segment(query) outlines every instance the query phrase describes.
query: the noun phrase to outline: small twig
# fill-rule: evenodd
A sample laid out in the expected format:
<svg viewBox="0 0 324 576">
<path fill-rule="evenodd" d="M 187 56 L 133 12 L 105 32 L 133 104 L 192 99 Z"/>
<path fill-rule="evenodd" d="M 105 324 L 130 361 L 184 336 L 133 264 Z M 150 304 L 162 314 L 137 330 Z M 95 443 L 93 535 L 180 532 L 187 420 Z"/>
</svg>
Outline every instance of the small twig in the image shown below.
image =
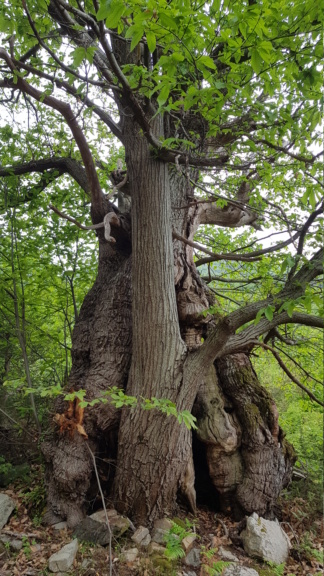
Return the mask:
<svg viewBox="0 0 324 576">
<path fill-rule="evenodd" d="M 284 522 L 280 522 L 280 525 L 283 525 L 284 524 L 288 526 L 293 534 L 294 537 L 296 541 L 298 546 L 299 546 L 299 540 L 297 535 L 291 524 L 287 522 L 283 521 Z"/>
<path fill-rule="evenodd" d="M 247 255 L 225 254 L 216 254 L 197 243 L 185 238 L 174 231 L 172 233 L 173 238 L 178 240 L 202 252 L 211 256 L 214 261 L 222 260 L 245 261 L 251 262 L 252 261 L 259 261 L 261 258 L 248 257 Z M 200 260 L 196 262 L 196 266 L 200 265 L 199 264 Z"/>
<path fill-rule="evenodd" d="M 101 497 L 102 502 L 105 513 L 106 523 L 108 531 L 109 539 L 109 576 L 112 576 L 112 534 L 110 525 L 109 521 L 103 493 L 101 486 L 95 458 L 94 454 L 90 447 L 88 443 L 86 443 L 87 448 L 91 456 L 93 463 L 96 477 L 99 490 Z"/>
<path fill-rule="evenodd" d="M 78 227 L 83 230 L 90 230 L 102 228 L 104 227 L 104 223 L 103 222 L 89 226 L 85 226 L 72 217 L 69 216 L 63 213 L 51 204 L 48 207 L 62 218 L 72 222 L 73 223 Z"/>
<path fill-rule="evenodd" d="M 230 537 L 229 536 L 229 532 L 227 527 L 223 521 L 219 517 L 218 519 L 217 514 L 215 514 L 214 517 L 217 523 L 218 522 L 222 527 L 226 538 Z"/>
<path fill-rule="evenodd" d="M 35 439 L 34 435 L 29 432 L 25 427 L 20 424 L 15 420 L 7 413 L 1 408 L 0 407 L 0 412 L 1 412 L 10 420 L 15 424 L 22 430 L 25 432 L 35 441 Z"/>
<path fill-rule="evenodd" d="M 28 538 L 34 538 L 42 541 L 47 539 L 47 537 L 34 533 L 22 533 L 9 530 L 3 529 L 1 533 L 4 536 L 11 536 L 19 539 Z"/>
<path fill-rule="evenodd" d="M 285 365 L 280 356 L 272 347 L 260 341 L 256 340 L 252 340 L 248 343 L 253 345 L 260 346 L 266 350 L 269 350 L 273 355 L 277 361 L 280 366 L 290 379 L 300 388 L 315 402 L 323 407 L 324 407 L 324 403 L 321 401 L 309 390 L 290 372 L 289 368 Z"/>
</svg>

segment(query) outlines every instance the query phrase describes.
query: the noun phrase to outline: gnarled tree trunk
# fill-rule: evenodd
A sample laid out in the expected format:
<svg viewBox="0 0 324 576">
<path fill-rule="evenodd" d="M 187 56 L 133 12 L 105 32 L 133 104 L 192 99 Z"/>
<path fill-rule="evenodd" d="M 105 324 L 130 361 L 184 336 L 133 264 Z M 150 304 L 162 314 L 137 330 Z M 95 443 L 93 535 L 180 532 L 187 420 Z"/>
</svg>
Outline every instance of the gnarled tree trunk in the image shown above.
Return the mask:
<svg viewBox="0 0 324 576">
<path fill-rule="evenodd" d="M 122 226 L 113 230 L 117 242 L 113 245 L 107 243 L 99 232 L 99 266 L 97 280 L 85 300 L 73 336 L 73 363 L 68 388 L 87 390 L 87 399 L 91 400 L 112 386 L 122 387 L 130 395 L 146 398 L 167 398 L 176 404 L 178 410 L 192 410 L 198 417 L 197 445 L 205 454 L 213 490 L 209 489 L 211 502 L 217 495 L 221 505 L 240 514 L 255 511 L 270 516 L 280 489 L 289 481 L 293 455 L 282 441 L 275 404 L 259 384 L 247 356 L 240 354 L 221 358 L 214 364 L 212 355 L 198 360 L 197 354 L 208 326 L 217 323 L 217 318 L 201 315 L 213 301 L 210 291 L 201 281 L 194 264 L 192 247 L 178 239 L 180 235 L 191 240 L 200 223 L 201 209 L 191 199 L 192 190 L 187 179 L 175 169 L 152 157 L 147 143 L 135 125 L 127 126 L 126 158 L 132 206 L 132 231 L 130 240 L 127 216 L 120 215 Z M 59 434 L 42 448 L 46 457 L 49 494 L 48 522 L 67 517 L 70 526 L 78 523 L 85 511 L 85 502 L 92 499 L 94 479 L 90 455 L 86 447 L 87 440 L 99 460 L 102 477 L 110 480 L 104 485 L 120 511 L 130 516 L 138 523 L 150 523 L 156 518 L 173 512 L 179 490 L 185 495 L 189 508 L 194 512 L 196 504 L 195 481 L 199 484 L 200 467 L 193 468 L 192 433 L 174 419 L 156 410 L 144 411 L 139 404 L 133 409 L 124 408 L 122 414 L 108 403 L 85 409 L 84 425 L 89 441 L 78 435 Z M 154 123 L 157 136 L 164 131 L 160 118 Z M 220 332 L 219 351 L 227 338 Z M 115 481 L 112 490 L 112 480 L 116 469 Z M 62 413 L 66 406 L 57 409 Z"/>
</svg>

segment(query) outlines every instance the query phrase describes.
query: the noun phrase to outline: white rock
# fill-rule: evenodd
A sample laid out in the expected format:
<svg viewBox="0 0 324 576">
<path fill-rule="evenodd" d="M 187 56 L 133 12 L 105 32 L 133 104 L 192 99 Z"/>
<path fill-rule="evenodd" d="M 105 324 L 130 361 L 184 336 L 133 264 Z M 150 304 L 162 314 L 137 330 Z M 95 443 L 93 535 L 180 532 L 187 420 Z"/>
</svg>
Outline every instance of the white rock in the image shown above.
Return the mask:
<svg viewBox="0 0 324 576">
<path fill-rule="evenodd" d="M 78 549 L 78 541 L 79 540 L 75 539 L 66 545 L 59 551 L 51 556 L 49 560 L 49 571 L 54 572 L 68 571 L 71 567 L 76 556 Z"/>
<path fill-rule="evenodd" d="M 188 534 L 182 541 L 182 545 L 185 551 L 188 552 L 190 552 L 189 551 L 193 545 L 196 539 L 196 534 Z"/>
<path fill-rule="evenodd" d="M 131 538 L 137 545 L 142 545 L 142 541 L 149 536 L 149 530 L 146 528 L 140 525 Z M 148 544 L 146 545 L 148 545 L 151 539 L 150 537 Z"/>
<path fill-rule="evenodd" d="M 141 547 L 143 548 L 147 548 L 151 542 L 151 538 L 150 534 L 147 534 L 143 539 L 140 544 Z"/>
<path fill-rule="evenodd" d="M 200 561 L 200 549 L 196 548 L 193 548 L 187 555 L 184 560 L 184 563 L 188 566 L 190 566 L 196 568 L 200 567 L 201 562 Z"/>
<path fill-rule="evenodd" d="M 138 555 L 138 550 L 137 548 L 133 548 L 127 550 L 122 553 L 120 558 L 122 562 L 124 562 L 129 563 L 134 562 Z"/>
<path fill-rule="evenodd" d="M 149 544 L 148 549 L 148 554 L 151 555 L 164 555 L 166 548 L 163 546 L 153 541 Z"/>
<path fill-rule="evenodd" d="M 168 531 L 161 528 L 153 528 L 152 535 L 151 533 L 152 541 L 157 543 L 160 544 L 165 544 L 166 540 L 166 537 L 168 533 Z"/>
<path fill-rule="evenodd" d="M 2 493 L 0 493 L 0 529 L 2 529 L 6 524 L 11 514 L 15 508 L 16 506 L 14 500 L 7 495 Z"/>
<path fill-rule="evenodd" d="M 259 573 L 255 570 L 251 568 L 247 568 L 236 564 L 228 567 L 222 572 L 223 576 L 259 576 Z"/>
<path fill-rule="evenodd" d="M 161 518 L 163 519 L 156 520 L 154 523 L 154 528 L 159 529 L 161 529 L 165 531 L 168 531 L 172 528 L 173 524 L 173 523 L 170 519 L 166 518 Z"/>
<path fill-rule="evenodd" d="M 225 549 L 221 546 L 220 546 L 217 553 L 223 560 L 228 561 L 236 562 L 240 561 L 238 559 L 232 552 Z"/>
<path fill-rule="evenodd" d="M 52 528 L 56 530 L 62 530 L 66 528 L 67 528 L 67 522 L 65 521 L 61 521 L 63 522 L 60 522 L 56 524 L 52 525 Z"/>
<path fill-rule="evenodd" d="M 106 515 L 105 510 L 102 509 L 90 515 L 90 518 L 99 522 L 107 523 L 106 522 Z M 116 510 L 114 509 L 108 509 L 107 512 L 108 519 L 118 516 L 118 514 Z"/>
<path fill-rule="evenodd" d="M 259 558 L 267 562 L 272 562 L 279 565 L 287 560 L 289 554 L 290 542 L 288 537 L 277 522 L 266 520 L 254 513 L 247 519 L 247 524 L 246 528 L 241 534 L 245 552 L 250 556 Z"/>
</svg>

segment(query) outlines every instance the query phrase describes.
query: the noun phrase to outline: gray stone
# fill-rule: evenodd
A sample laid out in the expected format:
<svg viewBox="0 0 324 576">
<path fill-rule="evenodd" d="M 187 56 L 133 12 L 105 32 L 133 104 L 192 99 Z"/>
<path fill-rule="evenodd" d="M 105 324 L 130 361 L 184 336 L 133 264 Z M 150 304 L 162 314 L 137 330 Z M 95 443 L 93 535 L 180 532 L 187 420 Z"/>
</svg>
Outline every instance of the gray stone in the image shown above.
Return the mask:
<svg viewBox="0 0 324 576">
<path fill-rule="evenodd" d="M 143 548 L 147 548 L 149 545 L 151 541 L 151 537 L 149 533 L 147 536 L 145 536 L 141 542 L 140 546 Z"/>
<path fill-rule="evenodd" d="M 147 536 L 150 536 L 148 529 L 140 525 L 131 538 L 136 545 L 142 545 L 143 540 L 146 539 L 147 542 Z M 146 545 L 150 544 L 151 538 L 151 536 L 149 540 Z"/>
<path fill-rule="evenodd" d="M 223 560 L 227 561 L 238 562 L 239 560 L 232 552 L 227 550 L 221 546 L 218 549 L 218 554 Z"/>
<path fill-rule="evenodd" d="M 107 523 L 106 522 L 106 517 L 105 510 L 102 509 L 90 515 L 90 518 L 99 522 Z M 107 512 L 108 520 L 110 520 L 110 518 L 117 517 L 118 515 L 117 511 L 114 509 L 108 509 Z"/>
<path fill-rule="evenodd" d="M 139 552 L 137 548 L 131 548 L 133 549 L 129 549 L 123 552 L 120 557 L 121 562 L 129 563 L 134 562 L 137 557 Z"/>
<path fill-rule="evenodd" d="M 13 499 L 6 495 L 7 494 L 0 493 L 0 529 L 2 529 L 6 524 L 10 516 L 14 509 L 15 509 L 16 505 Z"/>
<path fill-rule="evenodd" d="M 109 531 L 106 525 L 100 522 L 98 522 L 88 517 L 80 522 L 74 530 L 73 535 L 74 537 L 83 542 L 87 542 L 104 546 L 108 544 L 110 539 Z"/>
<path fill-rule="evenodd" d="M 153 556 L 154 555 L 164 555 L 166 548 L 161 545 L 157 543 L 152 541 L 149 545 L 148 548 L 148 554 Z"/>
<path fill-rule="evenodd" d="M 151 535 L 152 541 L 158 543 L 158 544 L 162 544 L 165 543 L 166 539 L 166 535 L 168 534 L 168 530 L 165 530 L 161 528 L 154 528 Z"/>
<path fill-rule="evenodd" d="M 70 569 L 73 564 L 75 558 L 78 550 L 78 541 L 79 540 L 75 539 L 66 545 L 59 551 L 51 556 L 49 560 L 49 571 L 54 572 L 66 571 Z"/>
<path fill-rule="evenodd" d="M 197 537 L 196 534 L 188 534 L 182 541 L 182 545 L 184 550 L 187 552 L 191 549 Z"/>
<path fill-rule="evenodd" d="M 68 526 L 66 521 L 62 521 L 62 522 L 57 523 L 52 526 L 54 528 L 52 529 L 58 530 L 62 530 L 66 528 L 68 527 L 66 526 Z"/>
<path fill-rule="evenodd" d="M 277 522 L 266 520 L 254 513 L 247 519 L 246 529 L 241 534 L 245 552 L 249 555 L 253 557 L 259 558 L 267 562 L 272 562 L 279 565 L 287 560 L 289 554 L 290 542 L 288 537 Z"/>
<path fill-rule="evenodd" d="M 223 576 L 259 576 L 259 573 L 255 570 L 251 568 L 247 568 L 236 564 L 228 567 L 222 572 Z"/>
<path fill-rule="evenodd" d="M 14 552 L 19 552 L 22 548 L 22 540 L 12 538 L 4 534 L 0 534 L 0 542 L 1 542 L 5 545 L 9 546 L 10 550 Z"/>
<path fill-rule="evenodd" d="M 193 548 L 187 555 L 184 560 L 184 563 L 188 566 L 195 568 L 201 567 L 200 566 L 201 562 L 200 561 L 200 549 L 196 548 Z"/>
<path fill-rule="evenodd" d="M 129 528 L 131 523 L 129 519 L 119 515 L 109 519 L 109 522 L 110 528 L 114 537 L 117 538 L 121 537 Z"/>
<path fill-rule="evenodd" d="M 172 528 L 173 524 L 173 523 L 170 519 L 166 518 L 164 518 L 162 519 L 156 520 L 154 523 L 154 528 L 159 529 L 161 529 L 167 532 L 168 531 Z"/>
</svg>

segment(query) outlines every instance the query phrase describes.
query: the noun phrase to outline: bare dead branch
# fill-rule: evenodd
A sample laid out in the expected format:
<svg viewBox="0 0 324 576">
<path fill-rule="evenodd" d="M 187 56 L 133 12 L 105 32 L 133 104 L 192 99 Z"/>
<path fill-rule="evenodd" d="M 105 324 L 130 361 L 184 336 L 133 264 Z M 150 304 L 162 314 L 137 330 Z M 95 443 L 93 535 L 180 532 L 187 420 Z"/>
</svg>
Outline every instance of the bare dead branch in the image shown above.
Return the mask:
<svg viewBox="0 0 324 576">
<path fill-rule="evenodd" d="M 36 440 L 34 435 L 29 432 L 28 429 L 27 429 L 14 419 L 6 412 L 1 408 L 0 407 L 0 412 L 11 421 L 20 428 L 23 432 L 27 433 L 34 441 Z"/>
<path fill-rule="evenodd" d="M 61 212 L 57 208 L 50 204 L 49 208 L 62 218 L 72 222 L 78 227 L 83 230 L 94 230 L 102 228 L 106 229 L 105 230 L 105 238 L 107 242 L 114 243 L 116 242 L 115 238 L 111 236 L 111 225 L 116 227 L 120 227 L 120 220 L 115 212 L 110 212 L 104 216 L 103 222 L 88 226 L 83 225 L 75 219 Z"/>
<path fill-rule="evenodd" d="M 298 380 L 284 363 L 280 356 L 275 349 L 268 345 L 264 343 L 257 340 L 250 340 L 250 344 L 255 346 L 259 346 L 265 349 L 270 351 L 277 361 L 280 366 L 290 379 L 301 389 L 315 402 L 320 405 L 324 407 L 324 403 L 320 400 Z"/>
<path fill-rule="evenodd" d="M 311 164 L 315 161 L 316 157 L 315 156 L 311 156 L 311 158 L 304 157 L 298 154 L 295 154 L 289 151 L 289 147 L 291 147 L 291 145 L 286 147 L 281 147 L 283 146 L 276 145 L 270 142 L 265 139 L 256 139 L 254 140 L 251 138 L 255 143 L 256 144 L 264 144 L 270 148 L 275 150 L 279 152 L 282 152 L 290 157 L 306 164 Z"/>
<path fill-rule="evenodd" d="M 272 253 L 281 249 L 295 242 L 300 237 L 297 254 L 301 254 L 298 250 L 302 251 L 305 238 L 307 232 L 309 228 L 319 214 L 320 215 L 323 211 L 323 203 L 320 208 L 312 213 L 307 220 L 300 231 L 296 232 L 295 234 L 285 241 L 281 242 L 270 247 L 258 250 L 251 252 L 246 256 L 251 258 L 258 257 L 263 255 Z M 207 263 L 213 262 L 213 259 L 207 258 L 202 258 L 195 263 L 197 267 Z M 289 281 L 293 275 L 296 270 L 298 262 L 294 266 L 290 272 Z"/>
<path fill-rule="evenodd" d="M 274 345 L 273 347 L 278 350 L 281 354 L 285 355 L 289 360 L 295 364 L 295 366 L 303 372 L 307 378 L 309 378 L 313 380 L 322 386 L 323 386 L 323 382 L 314 377 L 314 376 L 307 371 L 306 371 L 304 367 L 300 364 L 289 354 L 284 350 L 278 346 Z"/>
<path fill-rule="evenodd" d="M 97 482 L 102 502 L 103 508 L 105 512 L 106 523 L 108 532 L 109 540 L 108 548 L 109 550 L 109 575 L 112 576 L 112 533 L 106 508 L 104 496 L 101 485 L 97 468 L 95 456 L 93 452 L 90 447 L 88 442 L 85 443 L 92 459 L 96 477 Z"/>
<path fill-rule="evenodd" d="M 280 324 L 297 323 L 320 328 L 324 328 L 324 319 L 313 315 L 295 312 L 290 317 L 286 311 L 278 312 L 284 302 L 297 298 L 303 295 L 307 285 L 314 279 L 323 272 L 323 249 L 320 249 L 300 270 L 282 290 L 274 296 L 270 296 L 262 301 L 254 302 L 246 306 L 239 308 L 220 320 L 215 326 L 210 329 L 203 345 L 195 352 L 193 362 L 196 366 L 195 370 L 199 370 L 198 366 L 208 361 L 213 361 L 219 357 L 247 349 L 251 340 L 256 340 L 259 336 L 268 332 Z M 270 305 L 274 306 L 274 312 L 272 320 L 263 318 L 256 324 L 250 324 L 238 334 L 234 334 L 240 327 L 255 320 L 258 311 Z"/>
<path fill-rule="evenodd" d="M 101 228 L 105 227 L 103 222 L 96 224 L 87 226 L 83 225 L 75 219 L 72 217 L 65 214 L 59 210 L 51 204 L 49 204 L 49 208 L 62 218 L 67 220 L 71 222 L 77 226 L 79 228 L 83 230 L 92 230 Z"/>
<path fill-rule="evenodd" d="M 211 261 L 227 260 L 236 261 L 249 261 L 247 262 L 259 260 L 259 258 L 251 258 L 248 256 L 243 256 L 232 254 L 216 254 L 197 243 L 187 239 L 177 233 L 174 230 L 172 233 L 173 238 L 178 240 L 194 248 L 195 248 L 204 253 L 212 255 Z M 199 267 L 201 260 L 199 260 L 195 264 Z M 207 259 L 208 261 L 211 259 Z"/>
</svg>

